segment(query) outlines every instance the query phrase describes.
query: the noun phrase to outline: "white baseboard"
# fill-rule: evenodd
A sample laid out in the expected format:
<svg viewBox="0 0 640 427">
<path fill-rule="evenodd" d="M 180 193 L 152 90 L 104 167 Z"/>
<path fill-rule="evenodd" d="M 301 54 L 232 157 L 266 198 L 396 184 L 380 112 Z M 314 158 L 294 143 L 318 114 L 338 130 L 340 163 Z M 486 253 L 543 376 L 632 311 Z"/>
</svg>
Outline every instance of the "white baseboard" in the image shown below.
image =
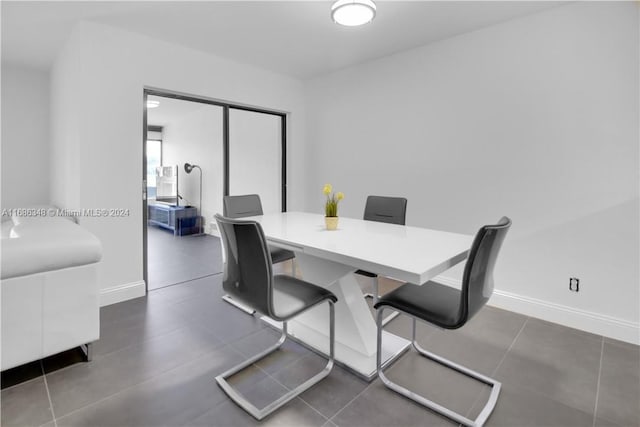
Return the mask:
<svg viewBox="0 0 640 427">
<path fill-rule="evenodd" d="M 504 291 L 494 290 L 493 297 L 489 300 L 488 305 L 573 328 L 638 345 L 640 341 L 640 324 L 605 315 L 577 309 L 571 307 L 549 302 Z M 461 280 L 440 276 L 435 279 L 440 283 L 460 289 Z"/>
<path fill-rule="evenodd" d="M 146 293 L 145 281 L 138 281 L 100 290 L 100 306 L 105 306 L 128 300 L 144 296 Z"/>
</svg>

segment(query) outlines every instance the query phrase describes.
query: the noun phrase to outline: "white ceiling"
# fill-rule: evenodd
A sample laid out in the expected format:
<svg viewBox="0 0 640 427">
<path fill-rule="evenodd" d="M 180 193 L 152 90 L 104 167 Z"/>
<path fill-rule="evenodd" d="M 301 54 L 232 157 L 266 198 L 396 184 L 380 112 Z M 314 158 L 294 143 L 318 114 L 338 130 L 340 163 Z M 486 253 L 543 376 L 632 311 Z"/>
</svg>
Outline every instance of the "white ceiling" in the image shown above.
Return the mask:
<svg viewBox="0 0 640 427">
<path fill-rule="evenodd" d="M 373 23 L 357 28 L 342 27 L 333 23 L 329 17 L 331 1 L 130 1 L 126 2 L 72 1 L 45 1 L 39 2 L 2 0 L 1 4 L 2 20 L 2 61 L 45 69 L 49 68 L 74 25 L 81 20 L 94 21 L 178 44 L 222 57 L 304 79 L 419 46 L 556 6 L 566 2 L 513 1 L 504 2 L 466 1 L 377 1 L 378 13 Z"/>
</svg>

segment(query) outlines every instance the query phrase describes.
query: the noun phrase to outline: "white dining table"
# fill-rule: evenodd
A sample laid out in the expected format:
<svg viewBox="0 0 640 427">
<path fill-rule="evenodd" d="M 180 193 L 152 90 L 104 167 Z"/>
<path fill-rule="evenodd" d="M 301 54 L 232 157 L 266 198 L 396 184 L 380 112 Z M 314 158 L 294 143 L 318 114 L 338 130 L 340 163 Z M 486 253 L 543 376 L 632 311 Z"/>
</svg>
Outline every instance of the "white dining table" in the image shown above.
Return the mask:
<svg viewBox="0 0 640 427">
<path fill-rule="evenodd" d="M 335 308 L 336 321 L 335 356 L 337 362 L 363 378 L 370 380 L 376 377 L 376 326 L 374 318 L 353 273 L 359 269 L 418 285 L 423 284 L 465 259 L 472 243 L 473 236 L 422 228 L 340 217 L 337 230 L 330 231 L 325 228 L 323 215 L 299 212 L 266 214 L 242 219 L 255 220 L 261 224 L 269 244 L 295 251 L 299 273 L 304 280 L 331 290 L 338 298 Z M 329 344 L 329 322 L 327 304 L 322 304 L 298 316 L 287 324 L 291 337 L 317 351 L 328 354 Z M 385 331 L 383 335 L 383 364 L 390 363 L 408 349 L 410 341 Z M 263 318 L 275 327 L 280 327 L 279 323 Z"/>
</svg>

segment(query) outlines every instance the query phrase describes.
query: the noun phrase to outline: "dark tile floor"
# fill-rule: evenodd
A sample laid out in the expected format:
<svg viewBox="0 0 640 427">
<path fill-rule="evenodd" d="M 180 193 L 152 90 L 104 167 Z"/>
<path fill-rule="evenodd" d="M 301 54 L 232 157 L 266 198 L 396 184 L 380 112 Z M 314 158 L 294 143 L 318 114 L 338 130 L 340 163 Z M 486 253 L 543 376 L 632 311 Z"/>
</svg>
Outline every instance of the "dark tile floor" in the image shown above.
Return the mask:
<svg viewBox="0 0 640 427">
<path fill-rule="evenodd" d="M 221 300 L 221 274 L 151 291 L 147 297 L 101 308 L 101 339 L 96 344 L 93 362 L 81 362 L 59 369 L 54 357 L 39 363 L 40 376 L 4 389 L 1 393 L 1 426 L 248 426 L 252 425 L 297 426 L 447 426 L 455 425 L 385 388 L 378 379 L 369 384 L 337 366 L 326 379 L 259 423 L 230 401 L 217 385 L 213 377 L 276 341 L 278 335 L 259 320 L 240 311 Z M 487 425 L 491 426 L 640 426 L 640 356 L 639 347 L 486 306 L 470 323 L 458 331 L 444 331 L 424 325 L 418 328 L 419 340 L 426 348 L 501 380 L 504 385 L 496 408 Z M 473 417 L 477 413 L 488 390 L 409 352 L 388 371 L 391 378 Z M 246 393 L 258 405 L 278 396 L 319 370 L 324 361 L 296 343 L 287 343 L 284 349 L 254 365 L 248 372 L 233 378 L 234 384 Z M 387 328 L 408 338 L 411 323 L 401 316 Z"/>
<path fill-rule="evenodd" d="M 149 289 L 155 289 L 219 273 L 222 271 L 221 250 L 218 238 L 208 235 L 196 235 L 174 236 L 172 231 L 154 226 L 147 227 L 148 269 Z"/>
</svg>

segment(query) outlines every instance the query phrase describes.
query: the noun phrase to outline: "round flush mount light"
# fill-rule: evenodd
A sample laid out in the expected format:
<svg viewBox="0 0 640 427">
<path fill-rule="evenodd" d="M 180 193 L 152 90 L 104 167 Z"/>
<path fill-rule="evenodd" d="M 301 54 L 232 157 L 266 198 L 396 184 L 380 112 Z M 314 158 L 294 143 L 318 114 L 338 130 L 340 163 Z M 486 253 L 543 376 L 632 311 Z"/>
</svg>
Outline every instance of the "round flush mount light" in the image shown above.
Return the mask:
<svg viewBox="0 0 640 427">
<path fill-rule="evenodd" d="M 376 14 L 376 4 L 371 0 L 338 0 L 332 5 L 331 12 L 332 19 L 337 23 L 346 26 L 359 26 L 371 22 L 374 18 Z"/>
<path fill-rule="evenodd" d="M 155 100 L 147 100 L 146 106 L 150 109 L 151 108 L 155 108 L 159 106 L 160 102 L 161 101 Z"/>
</svg>

